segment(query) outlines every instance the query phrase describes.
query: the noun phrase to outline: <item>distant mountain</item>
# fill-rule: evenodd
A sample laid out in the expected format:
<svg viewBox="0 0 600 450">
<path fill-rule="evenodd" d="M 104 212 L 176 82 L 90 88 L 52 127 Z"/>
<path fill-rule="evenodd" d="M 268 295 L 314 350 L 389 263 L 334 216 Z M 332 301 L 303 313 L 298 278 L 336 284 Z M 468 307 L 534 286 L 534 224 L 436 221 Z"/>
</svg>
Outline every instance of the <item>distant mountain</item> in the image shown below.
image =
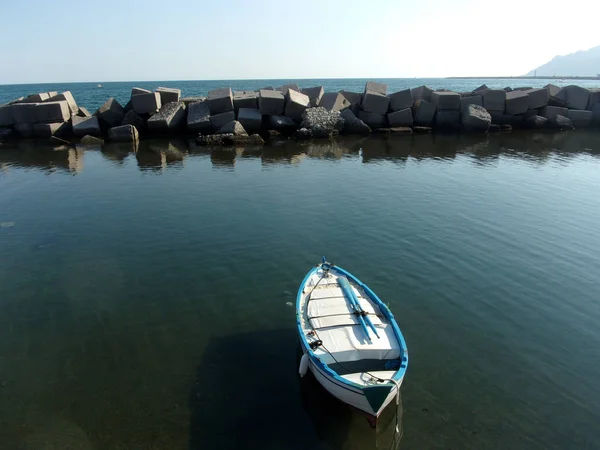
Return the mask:
<svg viewBox="0 0 600 450">
<path fill-rule="evenodd" d="M 549 62 L 529 72 L 526 76 L 596 76 L 600 74 L 600 45 L 585 51 L 580 51 L 563 56 L 556 56 Z"/>
</svg>

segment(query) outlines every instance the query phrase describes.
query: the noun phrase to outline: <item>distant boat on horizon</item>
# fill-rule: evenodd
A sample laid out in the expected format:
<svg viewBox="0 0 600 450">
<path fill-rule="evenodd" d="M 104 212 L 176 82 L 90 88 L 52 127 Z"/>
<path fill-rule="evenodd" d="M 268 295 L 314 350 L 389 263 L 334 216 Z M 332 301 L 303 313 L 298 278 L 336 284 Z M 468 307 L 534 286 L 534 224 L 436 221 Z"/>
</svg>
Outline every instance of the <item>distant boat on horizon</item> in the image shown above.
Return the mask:
<svg viewBox="0 0 600 450">
<path fill-rule="evenodd" d="M 100 84 L 98 84 L 97 86 L 98 88 L 102 88 L 104 87 Z"/>
</svg>

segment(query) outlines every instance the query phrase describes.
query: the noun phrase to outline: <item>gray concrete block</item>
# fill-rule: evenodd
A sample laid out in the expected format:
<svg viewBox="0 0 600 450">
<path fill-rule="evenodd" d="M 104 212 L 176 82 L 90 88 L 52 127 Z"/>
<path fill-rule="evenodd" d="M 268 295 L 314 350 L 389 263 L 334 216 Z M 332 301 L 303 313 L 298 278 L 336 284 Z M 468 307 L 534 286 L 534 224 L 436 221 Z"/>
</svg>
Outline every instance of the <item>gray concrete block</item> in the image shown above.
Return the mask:
<svg viewBox="0 0 600 450">
<path fill-rule="evenodd" d="M 453 110 L 460 111 L 461 98 L 459 93 L 447 91 L 439 92 L 440 91 L 431 93 L 431 103 L 436 106 L 437 110 Z"/>
<path fill-rule="evenodd" d="M 597 125 L 600 125 L 600 103 L 597 103 L 593 105 L 592 110 L 592 122 Z"/>
<path fill-rule="evenodd" d="M 139 135 L 138 131 L 135 126 L 128 124 L 130 125 L 124 125 L 111 128 L 108 132 L 108 137 L 110 141 L 117 142 L 131 142 L 139 140 Z"/>
<path fill-rule="evenodd" d="M 505 112 L 505 102 L 507 93 L 503 90 L 495 90 L 489 89 L 482 92 L 483 101 L 483 105 L 486 110 L 491 111 L 498 111 Z"/>
<path fill-rule="evenodd" d="M 524 91 L 529 97 L 529 109 L 536 109 L 541 108 L 547 106 L 550 98 L 549 89 L 541 88 L 539 89 L 532 89 Z"/>
<path fill-rule="evenodd" d="M 53 136 L 57 136 L 58 137 L 67 135 L 71 130 L 71 124 L 68 122 L 63 122 L 61 123 L 38 123 L 33 125 L 33 136 L 41 138 L 49 138 Z"/>
<path fill-rule="evenodd" d="M 324 89 L 322 85 L 317 87 L 303 88 L 301 92 L 309 97 L 310 101 L 310 107 L 315 107 L 319 106 L 321 98 L 324 94 Z"/>
<path fill-rule="evenodd" d="M 480 106 L 483 106 L 483 100 L 481 95 L 471 95 L 473 96 L 469 96 L 461 97 L 460 102 L 461 110 L 464 108 L 468 105 L 472 104 Z"/>
<path fill-rule="evenodd" d="M 157 113 L 150 117 L 146 123 L 148 130 L 154 132 L 169 132 L 183 128 L 183 127 L 186 122 L 186 110 L 184 102 L 170 102 L 161 106 L 161 108 Z"/>
<path fill-rule="evenodd" d="M 138 115 L 135 111 L 131 110 L 126 113 L 123 118 L 121 125 L 131 125 L 135 127 L 139 134 L 146 129 L 146 122 L 147 118 L 144 116 Z"/>
<path fill-rule="evenodd" d="M 469 131 L 477 131 L 482 132 L 487 131 L 492 121 L 491 116 L 487 110 L 480 105 L 472 104 L 467 104 L 461 112 L 461 121 L 463 128 Z"/>
<path fill-rule="evenodd" d="M 431 102 L 431 95 L 434 91 L 432 90 L 426 86 L 423 85 L 416 88 L 412 88 L 411 90 L 412 98 L 413 96 L 413 101 L 416 102 L 419 100 L 426 100 L 427 102 Z"/>
<path fill-rule="evenodd" d="M 248 133 L 252 133 L 257 132 L 261 129 L 262 121 L 262 115 L 258 109 L 246 108 L 240 108 L 238 112 L 237 119 Z"/>
<path fill-rule="evenodd" d="M 230 111 L 234 111 L 233 94 L 231 88 L 221 88 L 214 90 L 210 91 L 207 98 L 208 105 L 212 115 L 220 114 L 226 112 Z"/>
<path fill-rule="evenodd" d="M 210 110 L 206 101 L 202 101 L 198 102 L 188 104 L 187 125 L 187 129 L 190 131 L 205 134 L 210 132 L 213 128 L 210 119 Z"/>
<path fill-rule="evenodd" d="M 58 101 L 39 103 L 35 104 L 34 112 L 35 116 L 35 123 L 41 123 L 64 122 L 68 120 L 71 116 L 70 108 L 67 101 L 63 100 L 62 101 Z"/>
<path fill-rule="evenodd" d="M 92 116 L 87 109 L 88 108 L 82 107 L 80 105 L 77 115 L 81 117 L 90 117 Z"/>
<path fill-rule="evenodd" d="M 568 109 L 566 108 L 551 106 L 545 106 L 540 112 L 541 116 L 546 118 L 551 121 L 555 120 L 557 115 L 562 115 L 560 116 L 567 117 L 568 115 Z"/>
<path fill-rule="evenodd" d="M 460 127 L 460 112 L 457 108 L 456 110 L 437 110 L 435 117 L 435 125 L 437 128 L 450 129 L 456 129 Z"/>
<path fill-rule="evenodd" d="M 370 112 L 364 111 L 360 111 L 359 115 L 359 119 L 361 120 L 372 129 L 384 128 L 387 124 L 387 119 L 385 114 L 381 114 Z"/>
<path fill-rule="evenodd" d="M 215 134 L 232 134 L 238 136 L 248 136 L 247 132 L 239 121 L 232 121 L 220 128 Z"/>
<path fill-rule="evenodd" d="M 134 111 L 139 114 L 154 114 L 160 109 L 162 105 L 161 101 L 160 94 L 155 92 L 150 92 L 146 93 L 140 93 L 132 96 L 131 100 Z"/>
<path fill-rule="evenodd" d="M 407 108 L 393 112 L 387 114 L 388 123 L 390 127 L 396 127 L 407 126 L 409 127 L 413 125 L 413 116 L 411 108 Z"/>
<path fill-rule="evenodd" d="M 123 108 L 115 98 L 109 98 L 93 115 L 97 117 L 102 128 L 107 131 L 111 128 L 121 125 L 125 112 Z"/>
<path fill-rule="evenodd" d="M 292 118 L 285 116 L 269 116 L 269 129 L 275 130 L 283 132 L 292 131 L 298 129 L 298 125 Z"/>
<path fill-rule="evenodd" d="M 564 88 L 557 95 L 558 98 L 562 99 L 561 93 L 564 92 L 566 96 L 566 102 L 569 109 L 581 110 L 585 110 L 588 105 L 590 94 L 589 90 L 576 85 L 571 85 Z"/>
<path fill-rule="evenodd" d="M 234 92 L 233 98 L 235 112 L 242 108 L 258 109 L 258 98 L 256 93 L 252 91 L 242 91 L 240 92 Z"/>
<path fill-rule="evenodd" d="M 50 98 L 47 92 L 44 93 L 32 94 L 31 94 L 27 96 L 27 97 L 20 101 L 20 103 L 41 103 Z"/>
<path fill-rule="evenodd" d="M 404 110 L 407 108 L 412 108 L 413 104 L 414 104 L 411 91 L 410 89 L 406 89 L 389 95 L 390 101 L 389 109 L 394 112 L 397 111 Z"/>
<path fill-rule="evenodd" d="M 593 112 L 588 110 L 568 110 L 568 114 L 567 116 L 571 121 L 573 126 L 577 128 L 582 128 L 589 127 L 592 123 L 593 116 Z"/>
<path fill-rule="evenodd" d="M 481 93 L 489 89 L 489 87 L 486 87 L 488 86 L 484 84 L 473 90 L 474 93 Z"/>
<path fill-rule="evenodd" d="M 525 113 L 530 107 L 530 97 L 526 92 L 514 90 L 506 94 L 505 106 L 505 110 L 506 114 L 515 115 Z"/>
<path fill-rule="evenodd" d="M 378 92 L 372 91 L 366 91 L 363 96 L 363 100 L 361 105 L 362 111 L 369 112 L 379 114 L 386 114 L 389 108 L 390 98 L 385 95 Z"/>
<path fill-rule="evenodd" d="M 276 90 L 283 93 L 285 97 L 287 95 L 289 90 L 292 89 L 298 92 L 301 92 L 301 89 L 298 84 L 294 83 L 290 83 L 282 86 L 277 87 Z"/>
<path fill-rule="evenodd" d="M 37 105 L 37 103 L 18 103 L 10 106 L 13 122 L 16 124 L 32 124 L 36 122 L 35 108 Z"/>
<path fill-rule="evenodd" d="M 188 97 L 184 97 L 179 100 L 184 103 L 187 106 L 185 107 L 189 106 L 189 104 L 207 100 L 206 99 L 206 97 L 202 96 L 190 96 Z"/>
<path fill-rule="evenodd" d="M 12 111 L 12 106 L 10 105 L 3 105 L 1 106 L 0 107 L 0 127 L 9 126 L 13 124 L 14 122 Z"/>
<path fill-rule="evenodd" d="M 430 126 L 433 122 L 436 110 L 436 106 L 429 102 L 425 100 L 417 100 L 414 105 L 413 110 L 413 116 L 415 124 L 421 126 Z"/>
<path fill-rule="evenodd" d="M 284 115 L 293 119 L 299 122 L 302 118 L 302 115 L 311 102 L 308 96 L 302 93 L 290 88 L 287 92 L 284 113 Z"/>
<path fill-rule="evenodd" d="M 58 92 L 56 91 L 50 91 L 47 93 L 50 99 L 51 98 L 54 96 L 58 95 Z"/>
<path fill-rule="evenodd" d="M 210 121 L 212 130 L 216 132 L 226 124 L 235 121 L 235 115 L 234 111 L 228 111 L 222 113 L 210 116 Z"/>
<path fill-rule="evenodd" d="M 319 106 L 324 108 L 328 111 L 341 111 L 347 108 L 351 108 L 351 103 L 347 100 L 345 96 L 339 93 L 325 93 L 321 99 Z"/>
<path fill-rule="evenodd" d="M 31 123 L 16 123 L 14 126 L 15 131 L 17 132 L 20 137 L 25 138 L 29 138 L 33 137 L 33 124 Z"/>
<path fill-rule="evenodd" d="M 10 128 L 0 128 L 0 142 L 2 142 L 9 139 L 13 136 L 14 133 L 12 129 Z"/>
<path fill-rule="evenodd" d="M 264 87 L 255 91 L 257 93 L 259 93 L 261 89 L 262 90 L 274 90 L 276 89 L 272 86 L 268 86 Z"/>
<path fill-rule="evenodd" d="M 283 94 L 279 91 L 273 90 L 263 90 L 265 89 L 259 91 L 259 109 L 262 115 L 279 115 L 283 114 L 285 102 L 285 98 Z"/>
<path fill-rule="evenodd" d="M 163 105 L 167 103 L 174 102 L 179 102 L 181 95 L 181 90 L 176 88 L 159 87 L 155 90 L 160 94 L 161 100 L 161 104 Z"/>
<path fill-rule="evenodd" d="M 594 105 L 600 103 L 600 89 L 599 89 L 594 88 L 590 89 L 590 95 L 588 103 L 587 109 L 591 111 L 592 110 Z"/>
<path fill-rule="evenodd" d="M 77 104 L 71 92 L 66 90 L 65 92 L 53 96 L 44 101 L 47 102 L 66 101 L 68 104 L 70 112 L 70 115 L 74 115 L 78 113 L 79 109 Z"/>
<path fill-rule="evenodd" d="M 72 116 L 72 123 L 73 135 L 81 137 L 87 135 L 96 136 L 100 136 L 101 132 L 100 125 L 97 117 L 94 116 L 90 117 L 86 117 Z"/>
<path fill-rule="evenodd" d="M 342 132 L 345 134 L 354 135 L 352 134 L 361 135 L 367 135 L 371 133 L 371 128 L 360 119 L 356 117 L 350 108 L 348 108 L 341 111 L 340 114 L 344 120 L 344 124 Z M 411 117 L 412 120 L 412 114 Z"/>
<path fill-rule="evenodd" d="M 365 84 L 365 88 L 363 94 L 365 94 L 368 92 L 375 92 L 385 96 L 387 95 L 387 88 L 388 88 L 386 84 L 370 81 Z"/>
<path fill-rule="evenodd" d="M 144 89 L 135 87 L 134 87 L 131 92 L 131 97 L 142 94 L 148 94 L 152 91 Z"/>
<path fill-rule="evenodd" d="M 356 104 L 359 108 L 362 103 L 363 94 L 344 90 L 340 91 L 340 92 L 348 101 L 351 105 L 353 108 Z"/>
<path fill-rule="evenodd" d="M 548 120 L 544 117 L 537 115 L 533 115 L 526 118 L 526 125 L 531 128 L 542 128 L 547 124 Z"/>
</svg>

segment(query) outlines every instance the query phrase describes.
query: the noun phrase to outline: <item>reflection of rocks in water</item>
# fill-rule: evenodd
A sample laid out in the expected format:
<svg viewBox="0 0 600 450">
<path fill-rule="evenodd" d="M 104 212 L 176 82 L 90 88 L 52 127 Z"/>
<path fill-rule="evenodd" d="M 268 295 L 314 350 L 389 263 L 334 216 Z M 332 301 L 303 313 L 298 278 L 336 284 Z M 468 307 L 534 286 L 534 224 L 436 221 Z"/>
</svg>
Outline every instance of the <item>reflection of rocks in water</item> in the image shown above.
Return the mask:
<svg viewBox="0 0 600 450">
<path fill-rule="evenodd" d="M 55 419 L 40 427 L 25 439 L 22 448 L 24 450 L 91 450 L 92 446 L 88 437 L 85 432 L 76 424 L 66 419 Z"/>
<path fill-rule="evenodd" d="M 309 158 L 324 159 L 333 159 L 338 160 L 342 158 L 344 154 L 348 153 L 349 149 L 344 145 L 343 141 L 335 140 L 316 140 L 307 142 L 305 146 L 303 146 L 306 153 Z"/>
<path fill-rule="evenodd" d="M 262 165 L 290 164 L 299 162 L 304 156 L 305 152 L 305 147 L 298 145 L 298 142 L 293 142 L 277 147 L 265 146 L 261 153 L 261 161 Z"/>
<path fill-rule="evenodd" d="M 8 146 L 3 147 L 0 153 L 0 163 L 5 170 L 9 170 L 11 166 L 27 168 L 38 168 L 51 173 L 60 170 L 62 170 L 74 173 L 79 173 L 83 168 L 83 159 L 84 151 L 68 145 L 55 145 L 50 141 L 22 140 Z"/>
<path fill-rule="evenodd" d="M 211 153 L 211 161 L 214 168 L 219 168 L 230 169 L 234 167 L 236 157 L 243 155 L 244 149 L 242 148 L 225 147 L 221 149 L 213 149 Z"/>
<path fill-rule="evenodd" d="M 386 139 L 382 135 L 364 142 L 362 149 L 362 163 L 376 162 L 378 160 L 389 160 L 402 163 L 407 160 L 411 150 L 412 136 L 396 136 Z"/>
<path fill-rule="evenodd" d="M 102 156 L 108 160 L 115 162 L 120 165 L 124 163 L 122 162 L 132 153 L 137 153 L 139 146 L 139 141 L 135 141 L 131 142 L 112 142 L 104 144 L 100 149 Z"/>
<path fill-rule="evenodd" d="M 181 168 L 183 163 L 184 157 L 188 150 L 187 143 L 185 140 L 168 140 L 161 139 L 155 140 L 141 141 L 136 154 L 137 163 L 140 170 L 162 171 L 168 168 Z"/>
</svg>

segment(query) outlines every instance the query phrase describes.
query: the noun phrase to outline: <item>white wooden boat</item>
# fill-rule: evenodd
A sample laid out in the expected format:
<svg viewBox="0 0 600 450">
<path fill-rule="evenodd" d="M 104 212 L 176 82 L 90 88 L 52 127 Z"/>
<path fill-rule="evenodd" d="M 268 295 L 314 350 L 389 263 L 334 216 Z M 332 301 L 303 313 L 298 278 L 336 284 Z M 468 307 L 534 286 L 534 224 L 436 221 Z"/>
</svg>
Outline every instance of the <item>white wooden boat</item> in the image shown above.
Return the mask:
<svg viewBox="0 0 600 450">
<path fill-rule="evenodd" d="M 309 271 L 299 288 L 296 306 L 297 325 L 303 354 L 299 371 L 302 377 L 309 368 L 321 385 L 330 393 L 341 401 L 366 414 L 371 424 L 375 427 L 377 419 L 387 405 L 397 398 L 408 365 L 408 355 L 405 341 L 392 313 L 373 291 L 350 273 L 328 262 L 324 261 Z"/>
</svg>

